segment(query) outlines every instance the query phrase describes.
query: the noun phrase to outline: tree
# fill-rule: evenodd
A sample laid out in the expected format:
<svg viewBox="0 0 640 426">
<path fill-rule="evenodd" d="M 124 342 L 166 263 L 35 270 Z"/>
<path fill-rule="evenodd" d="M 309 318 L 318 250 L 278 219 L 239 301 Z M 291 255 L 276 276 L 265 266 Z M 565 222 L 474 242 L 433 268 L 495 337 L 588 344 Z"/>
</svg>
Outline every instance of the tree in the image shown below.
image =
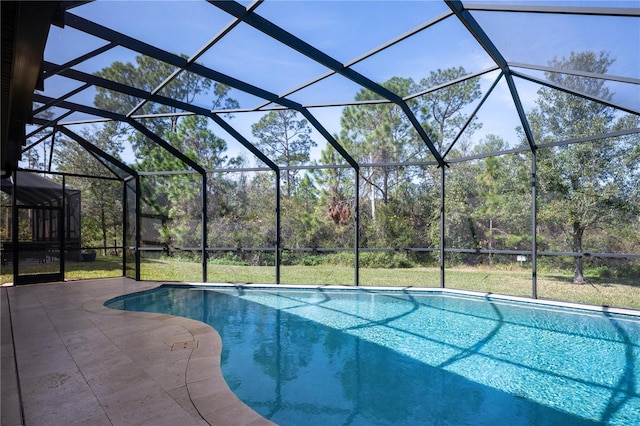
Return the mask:
<svg viewBox="0 0 640 426">
<path fill-rule="evenodd" d="M 101 244 L 104 248 L 104 255 L 108 255 L 106 248 L 111 241 L 116 241 L 122 238 L 122 206 L 121 202 L 122 192 L 121 184 L 110 180 L 95 178 L 90 179 L 69 177 L 67 181 L 70 186 L 82 190 L 82 233 L 83 245 L 97 245 Z M 111 176 L 106 167 L 75 141 L 64 138 L 59 138 L 56 144 L 54 159 L 58 171 L 98 176 Z M 112 122 L 99 129 L 84 129 L 81 136 L 103 151 L 118 159 L 122 150 L 122 145 L 114 134 L 118 132 Z"/>
<path fill-rule="evenodd" d="M 325 244 L 335 247 L 349 247 L 353 245 L 353 228 L 348 225 L 353 223 L 355 198 L 354 173 L 351 167 L 337 168 L 316 169 L 312 172 L 314 180 L 318 187 L 318 194 L 316 213 L 323 229 Z M 320 164 L 327 165 L 338 165 L 345 161 L 329 143 L 321 153 Z M 338 137 L 334 136 L 341 143 Z"/>
<path fill-rule="evenodd" d="M 420 99 L 420 106 L 421 116 L 432 140 L 440 153 L 444 156 L 444 151 L 453 140 L 469 117 L 461 113 L 465 107 L 476 100 L 481 96 L 479 78 L 475 77 L 434 91 L 429 92 Z M 419 88 L 424 90 L 439 86 L 463 77 L 468 73 L 463 67 L 432 71 L 429 77 L 420 81 Z M 480 126 L 474 120 L 467 128 L 467 132 L 472 132 Z"/>
<path fill-rule="evenodd" d="M 228 96 L 231 87 L 213 81 L 187 71 L 182 71 L 158 93 L 163 96 L 190 104 L 197 99 L 201 102 L 209 102 L 212 108 L 233 108 L 238 106 L 238 102 Z M 174 66 L 147 56 L 138 55 L 135 64 L 131 63 L 115 62 L 95 74 L 106 79 L 118 82 L 150 92 L 154 90 L 175 70 Z M 157 149 L 157 144 L 136 132 L 129 135 L 142 170 L 151 170 L 164 161 L 171 161 L 172 154 Z M 99 87 L 93 102 L 97 107 L 122 114 L 126 114 L 139 105 L 141 99 L 122 93 Z M 179 121 L 186 119 L 176 115 L 171 115 L 167 117 L 141 120 L 152 132 L 166 139 L 170 138 L 169 134 L 177 132 Z M 147 101 L 136 113 L 141 114 L 168 114 L 182 112 L 176 108 Z M 206 129 L 207 119 L 198 119 L 191 123 Z"/>
<path fill-rule="evenodd" d="M 430 246 L 435 235 L 439 235 L 431 225 L 439 210 L 438 184 L 440 174 L 433 168 L 392 164 L 413 161 L 427 161 L 433 158 L 426 145 L 400 106 L 393 103 L 371 103 L 345 107 L 341 118 L 342 130 L 339 140 L 359 163 L 392 163 L 361 168 L 361 174 L 364 184 L 361 191 L 363 212 L 370 211 L 369 215 L 361 214 L 361 223 L 368 229 L 361 241 L 366 244 L 381 246 L 401 246 L 407 244 L 423 246 Z M 462 112 L 465 106 L 480 96 L 479 83 L 477 77 L 458 84 L 431 91 L 423 95 L 410 98 L 407 103 L 420 122 L 422 127 L 440 152 L 452 141 L 467 120 L 467 116 Z M 405 99 L 421 91 L 435 88 L 466 75 L 466 71 L 461 67 L 433 72 L 417 84 L 410 78 L 393 77 L 381 85 Z M 362 90 L 356 94 L 356 101 L 380 101 L 380 96 L 368 90 Z M 478 127 L 472 123 L 468 128 L 471 132 Z M 414 229 L 425 229 L 429 232 L 416 233 Z M 376 210 L 376 204 L 382 202 L 381 206 Z M 417 239 L 417 233 L 425 237 Z"/>
<path fill-rule="evenodd" d="M 478 99 L 481 95 L 479 78 L 475 77 L 454 84 L 446 85 L 451 82 L 463 78 L 468 72 L 462 67 L 433 70 L 428 77 L 421 80 L 417 90 L 430 90 L 424 95 L 416 99 L 420 113 L 419 116 L 437 151 L 444 156 L 469 118 L 464 112 L 465 107 Z M 446 244 L 456 247 L 477 247 L 479 243 L 478 231 L 473 220 L 473 207 L 470 203 L 472 199 L 477 204 L 477 188 L 472 184 L 474 180 L 474 163 L 464 163 L 454 166 L 446 176 L 447 181 L 446 202 L 447 216 L 446 223 L 449 242 Z M 432 167 L 423 177 L 422 182 L 436 187 L 441 173 Z M 466 129 L 466 136 L 471 136 L 480 126 L 474 117 Z M 437 228 L 431 227 L 432 240 L 437 241 L 439 237 Z M 452 152 L 458 152 L 465 149 L 459 140 Z M 432 205 L 436 205 L 437 201 L 432 199 Z M 436 90 L 432 89 L 442 86 Z"/>
<path fill-rule="evenodd" d="M 479 200 L 478 206 L 473 211 L 472 216 L 477 222 L 477 228 L 483 231 L 485 237 L 480 243 L 481 248 L 486 248 L 490 250 L 519 249 L 526 249 L 531 245 L 530 208 L 531 203 L 530 178 L 530 157 L 526 152 L 501 156 L 491 156 L 472 162 L 474 166 L 474 182 Z M 489 135 L 474 148 L 474 153 L 480 154 L 497 152 L 506 150 L 508 146 L 507 142 L 494 135 Z M 490 263 L 494 256 L 489 255 Z"/>
<path fill-rule="evenodd" d="M 201 224 L 201 181 L 191 176 L 179 175 L 170 177 L 145 177 L 142 182 L 143 192 L 143 205 L 154 218 L 160 218 L 161 224 L 156 226 L 161 235 L 162 245 L 197 246 L 195 236 Z M 166 116 L 139 120 L 143 125 L 205 169 L 237 164 L 240 159 L 227 157 L 224 153 L 227 149 L 226 142 L 211 131 L 206 117 L 193 115 L 181 116 L 174 113 L 183 112 L 173 107 L 147 102 L 137 110 L 137 114 L 169 114 Z M 228 96 L 230 87 L 183 70 L 168 84 L 159 91 L 160 95 L 187 103 L 209 103 L 212 108 L 235 108 L 239 104 Z M 152 92 L 175 70 L 174 66 L 140 54 L 134 63 L 116 62 L 98 72 L 98 76 Z M 190 169 L 181 160 L 142 134 L 120 124 L 119 128 L 131 143 L 137 160 L 137 168 L 146 171 L 177 171 Z M 141 99 L 99 87 L 94 102 L 98 107 L 123 114 L 128 113 L 140 104 Z M 216 205 L 217 191 L 223 186 L 219 177 L 210 173 L 207 177 L 210 205 Z"/>
<path fill-rule="evenodd" d="M 618 172 L 627 166 L 636 171 L 639 166 L 637 160 L 634 165 L 624 164 L 628 159 L 626 154 L 633 145 L 624 141 L 615 143 L 605 140 L 586 143 L 576 143 L 539 151 L 538 173 L 541 178 L 539 191 L 541 198 L 539 216 L 551 229 L 555 228 L 566 236 L 572 251 L 579 254 L 574 257 L 574 283 L 584 283 L 584 260 L 582 256 L 585 235 L 588 230 L 596 230 L 600 225 L 610 222 L 623 222 L 628 217 L 630 202 L 625 186 L 625 175 Z M 630 120 L 629 116 L 618 114 L 612 107 L 574 95 L 545 87 L 539 90 L 535 108 L 530 115 L 530 121 L 537 144 L 607 133 L 613 131 L 624 120 Z M 572 52 L 568 58 L 553 58 L 549 63 L 552 68 L 577 70 L 604 75 L 613 61 L 607 52 L 596 53 L 588 51 L 579 53 Z M 548 71 L 545 76 L 551 82 L 605 101 L 611 100 L 612 95 L 603 79 L 585 77 Z"/>
<path fill-rule="evenodd" d="M 288 167 L 308 163 L 310 156 L 310 149 L 317 145 L 311 138 L 311 129 L 306 119 L 299 119 L 297 111 L 287 110 L 277 110 L 269 112 L 256 123 L 252 125 L 252 134 L 257 140 L 257 147 L 268 157 L 276 163 Z M 290 198 L 296 186 L 299 182 L 299 170 L 287 169 L 285 174 L 286 188 L 285 193 L 287 198 Z"/>
<path fill-rule="evenodd" d="M 390 163 L 406 161 L 416 158 L 426 147 L 418 138 L 417 132 L 400 107 L 396 104 L 383 103 L 379 104 L 349 106 L 344 108 L 341 119 L 342 130 L 340 140 L 350 154 L 360 163 Z M 387 203 L 391 193 L 397 190 L 401 182 L 407 181 L 402 168 L 387 166 L 377 166 L 361 169 L 362 177 L 366 184 L 362 196 L 371 200 L 371 217 L 375 219 L 375 200 L 379 196 L 383 204 Z M 407 96 L 415 90 L 415 84 L 411 78 L 394 77 L 381 85 L 401 96 Z M 367 101 L 380 100 L 379 96 L 367 89 L 363 89 L 356 94 L 355 101 Z"/>
</svg>

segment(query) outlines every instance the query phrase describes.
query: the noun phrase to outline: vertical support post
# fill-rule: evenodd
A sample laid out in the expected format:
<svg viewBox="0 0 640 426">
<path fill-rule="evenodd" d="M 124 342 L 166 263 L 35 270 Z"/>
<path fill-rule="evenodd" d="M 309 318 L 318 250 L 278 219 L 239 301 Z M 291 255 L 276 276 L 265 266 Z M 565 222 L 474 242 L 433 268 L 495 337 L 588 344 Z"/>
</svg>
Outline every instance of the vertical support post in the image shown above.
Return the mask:
<svg viewBox="0 0 640 426">
<path fill-rule="evenodd" d="M 202 208 L 201 216 L 202 238 L 201 245 L 202 243 L 201 257 L 202 255 L 202 278 L 203 282 L 208 282 L 208 273 L 207 269 L 208 265 L 208 254 L 207 250 L 208 232 L 207 226 L 208 222 L 207 213 L 207 176 L 206 172 L 203 173 L 201 173 L 202 181 L 202 194 L 201 198 Z"/>
<path fill-rule="evenodd" d="M 355 185 L 354 224 L 355 231 L 354 242 L 355 247 L 354 258 L 354 282 L 355 286 L 359 286 L 359 248 L 360 240 L 359 236 L 360 224 L 360 218 L 359 214 L 360 206 L 359 198 L 360 190 L 360 182 L 359 169 L 354 167 L 355 179 L 354 177 Z"/>
<path fill-rule="evenodd" d="M 51 146 L 49 156 L 48 170 L 50 173 L 52 166 L 53 154 L 54 150 L 55 138 L 56 134 L 55 129 L 52 134 L 51 141 Z"/>
<path fill-rule="evenodd" d="M 78 196 L 77 201 L 77 210 L 74 210 L 74 215 L 75 217 L 77 213 L 77 219 L 76 225 L 77 233 L 79 241 L 79 253 L 78 253 L 81 257 L 82 249 L 82 213 L 81 215 L 82 209 L 82 199 L 81 192 Z"/>
<path fill-rule="evenodd" d="M 276 182 L 276 192 L 275 190 L 276 204 L 275 213 L 276 217 L 275 230 L 276 234 L 275 249 L 275 283 L 280 285 L 281 281 L 280 273 L 281 265 L 281 204 L 280 197 L 281 199 L 280 177 L 280 170 L 279 168 L 275 170 Z"/>
<path fill-rule="evenodd" d="M 12 201 L 12 239 L 13 253 L 12 251 L 13 280 L 14 284 L 18 284 L 19 268 L 19 252 L 18 254 L 19 246 L 18 230 L 19 222 L 19 210 L 17 204 L 17 189 L 18 184 L 17 171 L 13 171 L 12 180 L 13 181 L 11 197 Z"/>
<path fill-rule="evenodd" d="M 141 224 L 140 211 L 140 193 L 141 191 L 140 176 L 136 174 L 135 179 L 135 243 L 134 247 L 135 259 L 135 280 L 140 282 L 141 270 L 141 258 L 140 254 L 141 236 L 141 232 L 140 228 Z"/>
<path fill-rule="evenodd" d="M 537 149 L 531 149 L 532 159 L 532 182 L 531 180 L 532 188 L 532 249 L 531 257 L 532 263 L 532 298 L 537 299 Z"/>
<path fill-rule="evenodd" d="M 126 278 L 127 266 L 127 243 L 126 245 L 127 238 L 128 216 L 128 198 L 127 181 L 122 179 L 122 207 L 123 205 L 122 214 L 122 276 Z"/>
<path fill-rule="evenodd" d="M 441 180 L 440 184 L 441 188 L 440 207 L 440 287 L 445 289 L 445 174 L 445 165 L 440 166 L 441 170 Z"/>
<path fill-rule="evenodd" d="M 65 275 L 66 248 L 67 216 L 68 218 L 67 211 L 66 186 L 66 175 L 62 174 L 62 198 L 61 202 L 62 206 L 58 214 L 61 216 L 58 221 L 60 228 L 60 236 L 59 240 L 60 244 L 60 271 L 63 282 Z M 52 148 L 53 150 L 53 143 Z"/>
</svg>

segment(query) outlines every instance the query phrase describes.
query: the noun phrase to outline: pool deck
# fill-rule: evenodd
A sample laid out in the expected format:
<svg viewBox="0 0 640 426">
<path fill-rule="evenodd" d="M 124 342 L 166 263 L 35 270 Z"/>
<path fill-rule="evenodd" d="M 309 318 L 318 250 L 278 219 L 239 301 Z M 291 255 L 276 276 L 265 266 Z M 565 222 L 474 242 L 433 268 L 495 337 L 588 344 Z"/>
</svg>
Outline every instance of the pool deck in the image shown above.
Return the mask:
<svg viewBox="0 0 640 426">
<path fill-rule="evenodd" d="M 159 286 L 157 282 L 138 282 L 125 278 L 106 279 L 5 287 L 0 287 L 1 337 L 1 425 L 6 426 L 25 425 L 208 425 L 273 425 L 243 403 L 229 390 L 220 370 L 221 339 L 212 327 L 194 320 L 158 314 L 119 311 L 104 307 L 103 303 L 112 297 Z"/>
</svg>

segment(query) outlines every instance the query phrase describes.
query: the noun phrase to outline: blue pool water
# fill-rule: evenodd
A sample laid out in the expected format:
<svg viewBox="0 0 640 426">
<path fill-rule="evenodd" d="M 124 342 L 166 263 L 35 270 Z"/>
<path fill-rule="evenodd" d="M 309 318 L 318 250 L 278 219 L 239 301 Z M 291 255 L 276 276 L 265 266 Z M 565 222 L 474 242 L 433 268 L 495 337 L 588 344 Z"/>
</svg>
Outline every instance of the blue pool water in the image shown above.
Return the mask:
<svg viewBox="0 0 640 426">
<path fill-rule="evenodd" d="M 162 286 L 154 290 L 117 298 L 105 304 L 111 308 L 172 314 L 202 321 L 217 329 L 223 341 L 221 367 L 228 385 L 241 400 L 265 417 L 281 425 L 592 425 L 640 425 L 640 321 L 635 317 L 436 292 L 268 288 Z"/>
</svg>

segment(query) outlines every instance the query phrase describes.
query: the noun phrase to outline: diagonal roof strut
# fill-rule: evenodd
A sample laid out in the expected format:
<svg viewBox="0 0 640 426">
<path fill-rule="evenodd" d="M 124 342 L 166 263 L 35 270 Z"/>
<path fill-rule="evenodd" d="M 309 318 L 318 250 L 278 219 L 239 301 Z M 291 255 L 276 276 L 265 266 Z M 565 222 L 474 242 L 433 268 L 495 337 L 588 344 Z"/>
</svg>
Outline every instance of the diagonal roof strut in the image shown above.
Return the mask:
<svg viewBox="0 0 640 426">
<path fill-rule="evenodd" d="M 365 88 L 391 101 L 400 107 L 440 165 L 444 165 L 444 160 L 411 109 L 401 97 L 393 92 L 343 64 L 261 16 L 247 9 L 240 4 L 233 1 L 207 0 L 212 4 L 276 40 L 284 44 Z"/>
<path fill-rule="evenodd" d="M 195 62 L 191 63 L 186 59 L 130 37 L 108 28 L 67 12 L 65 16 L 65 22 L 68 26 L 108 41 L 116 41 L 119 45 L 191 72 L 201 76 L 235 88 L 242 91 L 297 111 L 304 114 L 304 108 L 299 104 L 270 92 L 237 79 L 206 67 Z M 316 119 L 315 124 L 321 127 L 316 129 L 324 134 L 331 136 Z M 332 136 L 328 142 L 337 149 L 340 145 Z M 354 159 L 349 156 L 344 158 L 351 163 L 355 163 Z M 210 114 L 211 119 L 216 115 Z"/>
<path fill-rule="evenodd" d="M 459 0 L 445 0 L 446 3 L 461 22 L 487 53 L 501 69 L 504 74 L 507 83 L 529 145 L 532 150 L 536 149 L 534 137 L 527 118 L 518 92 L 512 77 L 512 73 L 505 58 L 487 34 L 471 14 Z"/>
</svg>

